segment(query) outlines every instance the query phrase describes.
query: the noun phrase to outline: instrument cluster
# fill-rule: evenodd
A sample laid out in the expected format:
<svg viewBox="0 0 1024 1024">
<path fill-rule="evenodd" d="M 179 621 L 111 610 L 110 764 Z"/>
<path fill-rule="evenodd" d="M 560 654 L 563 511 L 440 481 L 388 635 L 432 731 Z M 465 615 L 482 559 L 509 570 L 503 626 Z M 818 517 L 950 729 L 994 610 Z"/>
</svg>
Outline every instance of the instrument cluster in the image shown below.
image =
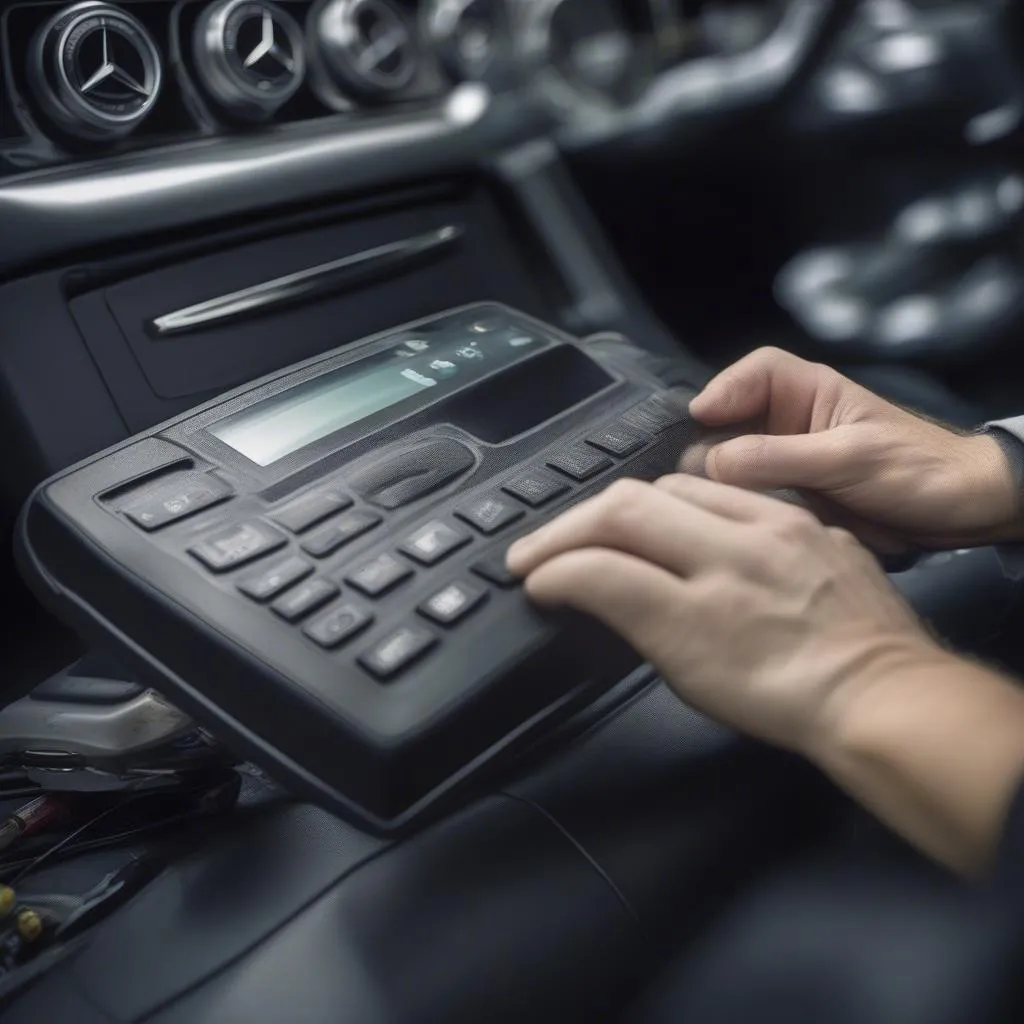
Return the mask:
<svg viewBox="0 0 1024 1024">
<path fill-rule="evenodd" d="M 0 151 L 7 164 L 30 166 L 51 161 L 54 156 L 119 144 L 147 144 L 192 135 L 209 135 L 324 116 L 436 100 L 460 82 L 474 79 L 501 89 L 510 83 L 513 43 L 507 0 L 221 0 L 80 0 L 67 5 L 18 4 L 6 10 L 3 20 L 4 85 L 0 89 Z"/>
</svg>

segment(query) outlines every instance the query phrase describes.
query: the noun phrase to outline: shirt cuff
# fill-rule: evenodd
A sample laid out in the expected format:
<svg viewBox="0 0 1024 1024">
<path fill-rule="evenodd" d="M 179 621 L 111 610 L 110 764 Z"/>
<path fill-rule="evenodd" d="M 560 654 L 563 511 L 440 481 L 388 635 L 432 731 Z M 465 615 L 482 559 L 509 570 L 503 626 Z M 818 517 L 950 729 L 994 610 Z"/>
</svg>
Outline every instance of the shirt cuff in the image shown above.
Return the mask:
<svg viewBox="0 0 1024 1024">
<path fill-rule="evenodd" d="M 984 429 L 1000 446 L 1010 467 L 1018 492 L 1024 495 L 1024 420 L 1016 418 L 1008 421 L 997 421 L 986 424 Z M 998 545 L 996 550 L 1006 576 L 1014 580 L 1024 579 L 1024 544 Z"/>
</svg>

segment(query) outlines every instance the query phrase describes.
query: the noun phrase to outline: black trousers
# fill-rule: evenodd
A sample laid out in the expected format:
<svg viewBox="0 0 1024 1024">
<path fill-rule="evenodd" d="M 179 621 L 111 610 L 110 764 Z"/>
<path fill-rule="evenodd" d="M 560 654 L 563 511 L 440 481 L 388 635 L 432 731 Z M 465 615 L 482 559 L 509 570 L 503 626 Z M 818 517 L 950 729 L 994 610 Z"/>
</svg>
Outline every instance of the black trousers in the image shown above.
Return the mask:
<svg viewBox="0 0 1024 1024">
<path fill-rule="evenodd" d="M 763 878 L 720 914 L 713 926 L 656 981 L 627 1020 L 632 1024 L 1005 1024 L 1024 1022 L 1024 942 L 1024 911 L 992 889 L 964 884 L 925 861 L 855 812 L 856 828 L 847 836 Z"/>
</svg>

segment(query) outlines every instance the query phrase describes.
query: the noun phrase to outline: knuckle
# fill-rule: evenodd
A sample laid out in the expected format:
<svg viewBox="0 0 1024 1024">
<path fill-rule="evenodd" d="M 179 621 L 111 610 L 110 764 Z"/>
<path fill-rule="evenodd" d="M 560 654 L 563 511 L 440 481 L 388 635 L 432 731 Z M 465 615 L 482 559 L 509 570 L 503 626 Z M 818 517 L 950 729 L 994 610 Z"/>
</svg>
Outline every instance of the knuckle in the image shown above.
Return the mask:
<svg viewBox="0 0 1024 1024">
<path fill-rule="evenodd" d="M 642 506 L 651 491 L 651 486 L 635 479 L 622 479 L 612 484 L 604 493 L 600 508 L 599 523 L 603 530 L 617 536 L 622 532 L 630 530 L 635 524 L 638 517 L 642 515 Z"/>
<path fill-rule="evenodd" d="M 857 537 L 847 529 L 839 527 L 827 527 L 828 533 L 835 542 L 844 547 L 852 549 L 859 549 L 861 545 Z"/>
<path fill-rule="evenodd" d="M 778 538 L 799 543 L 806 543 L 822 530 L 821 523 L 809 510 L 791 505 L 787 505 L 778 511 L 772 524 L 773 531 Z"/>
</svg>

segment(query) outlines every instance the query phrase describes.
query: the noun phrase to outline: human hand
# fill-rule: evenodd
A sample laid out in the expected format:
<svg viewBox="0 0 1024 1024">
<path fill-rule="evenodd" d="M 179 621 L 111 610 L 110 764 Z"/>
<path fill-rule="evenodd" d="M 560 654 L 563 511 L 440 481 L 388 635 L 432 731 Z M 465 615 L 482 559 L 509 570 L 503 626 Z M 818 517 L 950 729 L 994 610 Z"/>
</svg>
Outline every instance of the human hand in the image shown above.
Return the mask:
<svg viewBox="0 0 1024 1024">
<path fill-rule="evenodd" d="M 680 473 L 651 484 L 622 480 L 510 547 L 509 569 L 525 577 L 528 595 L 542 606 L 569 606 L 600 619 L 657 668 L 686 701 L 721 722 L 768 741 L 812 756 L 850 696 L 896 668 L 948 659 L 891 586 L 874 559 L 847 531 L 823 526 L 812 513 L 773 498 Z"/>
<path fill-rule="evenodd" d="M 754 352 L 717 376 L 691 404 L 691 415 L 708 427 L 727 427 L 755 420 L 763 434 L 741 436 L 716 445 L 705 455 L 703 468 L 686 463 L 688 469 L 702 468 L 712 480 L 756 490 L 799 489 L 822 519 L 846 528 L 875 549 L 889 553 L 913 547 L 939 549 L 1016 540 L 1024 537 L 1024 517 L 1012 472 L 997 442 L 984 435 L 961 435 L 891 404 L 827 367 L 809 362 L 777 349 L 767 348 Z"/>
</svg>

